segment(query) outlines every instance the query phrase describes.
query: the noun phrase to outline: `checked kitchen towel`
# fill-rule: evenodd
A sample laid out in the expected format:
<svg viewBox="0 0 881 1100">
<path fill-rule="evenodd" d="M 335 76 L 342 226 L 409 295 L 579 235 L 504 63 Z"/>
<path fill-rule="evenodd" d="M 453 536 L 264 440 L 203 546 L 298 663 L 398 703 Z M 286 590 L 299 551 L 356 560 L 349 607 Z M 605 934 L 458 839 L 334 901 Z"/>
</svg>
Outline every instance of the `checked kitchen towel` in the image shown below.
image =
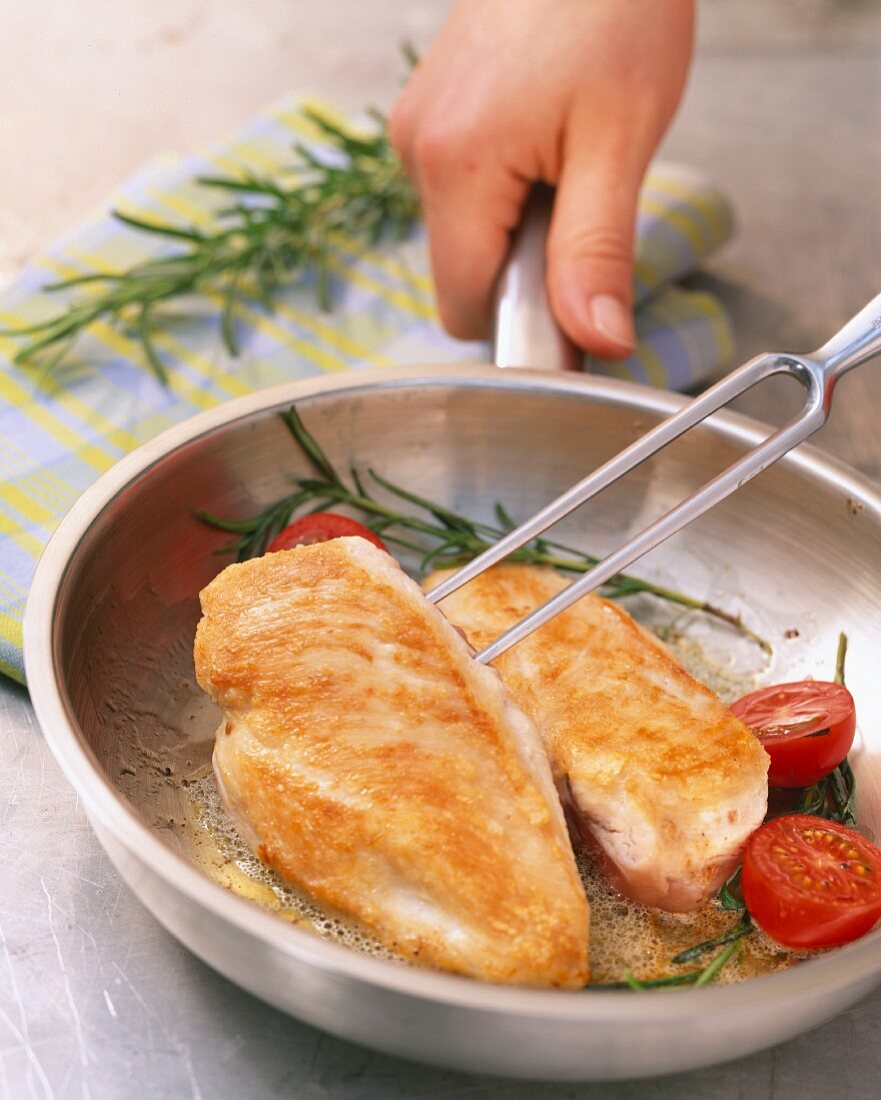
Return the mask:
<svg viewBox="0 0 881 1100">
<path fill-rule="evenodd" d="M 241 355 L 232 359 L 221 346 L 215 300 L 199 298 L 168 310 L 154 340 L 172 375 L 167 388 L 146 370 L 135 335 L 99 322 L 84 336 L 56 378 L 42 381 L 34 370 L 13 365 L 16 340 L 0 336 L 0 672 L 24 682 L 21 627 L 27 593 L 39 554 L 60 519 L 86 487 L 131 449 L 193 413 L 253 390 L 324 372 L 408 363 L 424 364 L 487 359 L 484 346 L 455 341 L 441 332 L 434 312 L 424 239 L 419 232 L 407 241 L 366 253 L 339 251 L 333 272 L 333 314 L 318 311 L 312 286 L 304 284 L 282 291 L 272 315 L 253 304 L 236 313 Z M 728 238 L 733 224 L 728 200 L 702 175 L 680 166 L 659 164 L 649 173 L 639 207 L 636 283 L 640 347 L 625 364 L 592 364 L 593 370 L 661 387 L 684 390 L 722 371 L 730 359 L 731 339 L 725 312 L 712 296 L 671 286 Z M 65 292 L 43 293 L 43 284 L 89 271 L 123 269 L 158 252 L 157 239 L 126 227 L 110 216 L 110 208 L 199 226 L 209 224 L 224 197 L 193 182 L 198 175 L 252 171 L 263 176 L 285 169 L 295 140 L 316 143 L 316 129 L 302 114 L 302 100 L 280 104 L 252 122 L 243 132 L 199 157 L 161 160 L 124 185 L 104 210 L 41 255 L 0 298 L 0 327 L 22 326 L 55 314 L 65 304 Z"/>
</svg>

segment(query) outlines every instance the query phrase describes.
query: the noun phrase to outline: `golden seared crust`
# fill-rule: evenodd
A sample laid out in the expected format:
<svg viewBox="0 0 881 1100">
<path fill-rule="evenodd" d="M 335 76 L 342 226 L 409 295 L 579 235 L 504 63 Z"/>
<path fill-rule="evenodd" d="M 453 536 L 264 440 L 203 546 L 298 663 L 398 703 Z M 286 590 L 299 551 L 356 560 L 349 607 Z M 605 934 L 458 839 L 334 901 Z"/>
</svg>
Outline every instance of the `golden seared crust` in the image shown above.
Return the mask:
<svg viewBox="0 0 881 1100">
<path fill-rule="evenodd" d="M 273 554 L 225 569 L 201 594 L 203 613 L 194 644 L 198 680 L 225 711 L 215 749 L 215 768 L 228 806 L 263 859 L 322 903 L 355 918 L 384 943 L 415 961 L 493 981 L 578 988 L 587 980 L 588 912 L 541 741 L 531 722 L 510 702 L 496 674 L 473 661 L 466 643 L 385 553 L 353 537 Z"/>
<path fill-rule="evenodd" d="M 669 909 L 690 909 L 713 891 L 735 864 L 747 835 L 761 823 L 766 807 L 768 758 L 756 739 L 707 687 L 691 677 L 657 639 L 647 633 L 619 606 L 589 595 L 494 662 L 514 698 L 534 720 L 545 738 L 556 780 L 615 868 L 618 885 L 637 900 Z M 566 586 L 568 581 L 550 570 L 504 564 L 484 574 L 442 602 L 441 609 L 479 650 L 519 619 Z M 425 588 L 434 587 L 446 574 L 438 573 L 426 579 Z"/>
</svg>

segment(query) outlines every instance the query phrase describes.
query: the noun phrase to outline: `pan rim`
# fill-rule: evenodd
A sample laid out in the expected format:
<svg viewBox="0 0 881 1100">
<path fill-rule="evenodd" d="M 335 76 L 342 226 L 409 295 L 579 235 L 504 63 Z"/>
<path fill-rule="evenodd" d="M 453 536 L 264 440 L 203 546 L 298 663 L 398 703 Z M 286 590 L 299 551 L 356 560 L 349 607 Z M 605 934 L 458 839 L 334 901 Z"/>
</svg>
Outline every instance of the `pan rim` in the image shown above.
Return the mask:
<svg viewBox="0 0 881 1100">
<path fill-rule="evenodd" d="M 121 492 L 171 453 L 218 429 L 296 400 L 396 386 L 442 386 L 452 382 L 463 386 L 547 390 L 629 406 L 636 412 L 670 414 L 687 401 L 687 397 L 622 381 L 591 376 L 466 365 L 450 367 L 398 367 L 290 382 L 224 403 L 164 431 L 119 461 L 88 488 L 64 518 L 41 555 L 28 598 L 24 623 L 24 655 L 31 701 L 50 748 L 90 814 L 137 860 L 173 888 L 240 932 L 300 962 L 388 992 L 471 1011 L 516 1016 L 537 1016 L 580 1023 L 623 1020 L 647 1022 L 742 1009 L 757 1002 L 796 1000 L 821 986 L 827 993 L 865 980 L 869 970 L 881 971 L 881 932 L 781 973 L 723 987 L 676 991 L 682 996 L 636 997 L 629 991 L 561 991 L 497 985 L 371 958 L 281 921 L 220 886 L 160 840 L 105 777 L 78 727 L 61 681 L 56 631 L 58 596 L 89 527 Z M 871 482 L 849 466 L 806 445 L 782 461 L 855 495 L 881 521 L 881 495 Z M 752 444 L 767 435 L 768 426 L 737 413 L 721 412 L 711 419 L 726 438 Z"/>
</svg>

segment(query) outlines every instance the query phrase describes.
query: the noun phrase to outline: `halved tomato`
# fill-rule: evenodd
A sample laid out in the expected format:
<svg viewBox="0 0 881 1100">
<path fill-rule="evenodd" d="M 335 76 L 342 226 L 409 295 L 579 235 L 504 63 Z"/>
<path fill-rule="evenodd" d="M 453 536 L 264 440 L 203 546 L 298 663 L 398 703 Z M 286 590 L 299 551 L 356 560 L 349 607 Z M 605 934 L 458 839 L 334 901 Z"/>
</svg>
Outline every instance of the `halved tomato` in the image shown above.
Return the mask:
<svg viewBox="0 0 881 1100">
<path fill-rule="evenodd" d="M 743 900 L 754 919 L 769 936 L 783 946 L 798 949 L 826 948 L 849 942 L 868 932 L 881 918 L 881 852 L 859 833 L 841 824 L 811 815 L 793 814 L 767 821 L 752 835 L 746 847 L 742 875 Z"/>
<path fill-rule="evenodd" d="M 768 781 L 772 787 L 797 788 L 809 786 L 830 773 L 842 762 L 852 745 L 855 731 L 855 709 L 853 697 L 843 684 L 809 680 L 762 688 L 743 697 L 731 705 L 731 711 L 755 733 L 771 758 Z"/>
<path fill-rule="evenodd" d="M 386 546 L 378 535 L 362 524 L 348 517 L 333 513 L 314 513 L 297 519 L 284 528 L 267 547 L 267 552 L 286 550 L 296 546 L 325 542 L 335 538 L 357 536 L 361 537 L 388 553 Z"/>
</svg>

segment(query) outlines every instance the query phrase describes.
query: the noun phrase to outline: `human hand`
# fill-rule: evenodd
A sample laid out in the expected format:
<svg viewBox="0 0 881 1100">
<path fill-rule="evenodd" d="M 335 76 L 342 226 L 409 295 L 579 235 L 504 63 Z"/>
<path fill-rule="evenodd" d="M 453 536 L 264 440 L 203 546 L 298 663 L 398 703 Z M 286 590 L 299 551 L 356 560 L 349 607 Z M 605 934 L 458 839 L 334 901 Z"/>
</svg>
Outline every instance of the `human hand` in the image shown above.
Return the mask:
<svg viewBox="0 0 881 1100">
<path fill-rule="evenodd" d="M 441 319 L 451 335 L 476 339 L 488 334 L 492 290 L 531 184 L 539 179 L 558 187 L 548 243 L 548 289 L 553 313 L 570 338 L 587 351 L 609 358 L 624 358 L 635 346 L 632 312 L 633 238 L 638 192 L 647 166 L 679 102 L 687 74 L 693 36 L 693 0 L 461 0 L 394 105 L 390 121 L 391 139 L 420 191 Z"/>
</svg>

